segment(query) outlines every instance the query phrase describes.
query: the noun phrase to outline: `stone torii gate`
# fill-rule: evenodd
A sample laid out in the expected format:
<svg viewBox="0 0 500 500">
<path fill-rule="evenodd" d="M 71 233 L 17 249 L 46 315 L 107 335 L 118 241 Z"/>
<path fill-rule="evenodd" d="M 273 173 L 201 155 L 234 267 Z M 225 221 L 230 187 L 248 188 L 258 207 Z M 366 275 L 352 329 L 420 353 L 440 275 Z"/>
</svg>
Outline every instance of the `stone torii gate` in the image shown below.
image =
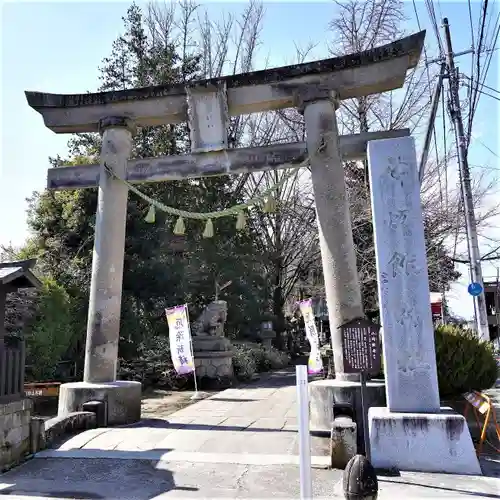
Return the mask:
<svg viewBox="0 0 500 500">
<path fill-rule="evenodd" d="M 49 169 L 48 174 L 48 189 L 74 189 L 99 187 L 86 343 L 84 381 L 60 386 L 59 416 L 78 410 L 84 402 L 97 399 L 107 401 L 109 424 L 132 423 L 140 418 L 141 387 L 138 382 L 116 381 L 128 188 L 105 170 L 104 163 L 119 177 L 133 183 L 157 182 L 213 175 L 236 174 L 295 166 L 309 154 L 319 234 L 337 382 L 359 385 L 356 376 L 344 374 L 339 325 L 363 315 L 363 310 L 342 161 L 365 157 L 368 141 L 410 135 L 408 130 L 339 136 L 335 114 L 339 101 L 392 90 L 403 86 L 407 71 L 417 65 L 426 35 L 423 31 L 389 44 L 358 53 L 330 59 L 219 78 L 192 82 L 188 85 L 162 86 L 97 93 L 66 95 L 26 92 L 29 105 L 41 114 L 47 127 L 57 133 L 99 132 L 102 136 L 101 165 L 86 165 Z M 282 144 L 259 148 L 228 149 L 227 132 L 228 116 L 275 110 L 295 106 L 305 115 L 307 143 Z M 138 127 L 190 122 L 192 153 L 187 155 L 129 160 L 134 129 Z"/>
</svg>

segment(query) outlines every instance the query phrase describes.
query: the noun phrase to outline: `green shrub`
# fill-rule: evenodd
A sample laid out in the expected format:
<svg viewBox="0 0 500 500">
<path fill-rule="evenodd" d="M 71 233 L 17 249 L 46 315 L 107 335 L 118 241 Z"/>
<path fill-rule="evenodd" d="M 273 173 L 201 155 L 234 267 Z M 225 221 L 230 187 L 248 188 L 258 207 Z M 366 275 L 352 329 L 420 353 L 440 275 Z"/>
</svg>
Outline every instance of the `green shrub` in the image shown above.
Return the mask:
<svg viewBox="0 0 500 500">
<path fill-rule="evenodd" d="M 480 391 L 491 388 L 495 383 L 497 376 L 497 366 L 493 349 L 490 343 L 479 340 L 474 332 L 452 325 L 441 325 L 436 328 L 435 333 L 436 356 L 440 395 L 442 399 L 455 397 L 472 390 Z"/>
<path fill-rule="evenodd" d="M 267 357 L 269 368 L 271 370 L 277 370 L 285 367 L 289 365 L 291 360 L 290 355 L 287 353 L 279 350 L 272 347 L 271 349 L 265 349 Z"/>
<path fill-rule="evenodd" d="M 158 387 L 175 390 L 188 388 L 192 386 L 193 379 L 192 375 L 177 375 L 173 367 L 170 354 L 169 337 L 160 335 L 152 338 L 146 343 L 142 343 L 138 346 L 137 353 L 131 360 L 120 359 L 118 375 L 119 379 L 140 381 L 144 387 Z M 283 368 L 289 364 L 290 360 L 289 355 L 274 348 L 268 349 L 256 344 L 234 344 L 233 349 L 233 367 L 236 378 L 241 381 L 250 381 L 254 375 L 260 372 Z"/>
<path fill-rule="evenodd" d="M 138 346 L 136 356 L 132 359 L 126 360 L 121 358 L 119 363 L 118 378 L 125 380 L 132 380 L 142 382 L 143 388 L 154 387 L 168 389 L 182 389 L 192 385 L 192 375 L 178 375 L 173 367 L 170 354 L 169 339 L 167 336 L 163 336 L 157 335 L 147 341 L 149 342 L 143 342 Z"/>
<path fill-rule="evenodd" d="M 251 380 L 253 376 L 257 373 L 257 365 L 254 357 L 252 356 L 251 349 L 243 345 L 236 345 L 234 349 L 233 360 L 233 367 L 235 375 L 239 380 L 243 381 L 247 381 Z"/>
<path fill-rule="evenodd" d="M 271 361 L 270 356 L 265 348 L 259 346 L 254 347 L 250 350 L 252 356 L 255 361 L 257 372 L 268 372 L 271 368 Z"/>
<path fill-rule="evenodd" d="M 25 333 L 27 352 L 27 363 L 31 367 L 30 373 L 34 380 L 39 381 L 52 380 L 55 376 L 57 366 L 70 346 L 75 332 L 72 303 L 71 298 L 64 288 L 53 280 L 48 278 L 42 280 L 43 285 L 39 292 L 34 322 Z"/>
<path fill-rule="evenodd" d="M 282 368 L 286 366 L 290 363 L 290 356 L 286 353 L 273 348 L 266 348 L 256 344 L 240 344 L 235 346 L 233 360 L 233 364 L 235 375 L 238 379 L 243 381 L 250 380 L 254 374 Z"/>
</svg>

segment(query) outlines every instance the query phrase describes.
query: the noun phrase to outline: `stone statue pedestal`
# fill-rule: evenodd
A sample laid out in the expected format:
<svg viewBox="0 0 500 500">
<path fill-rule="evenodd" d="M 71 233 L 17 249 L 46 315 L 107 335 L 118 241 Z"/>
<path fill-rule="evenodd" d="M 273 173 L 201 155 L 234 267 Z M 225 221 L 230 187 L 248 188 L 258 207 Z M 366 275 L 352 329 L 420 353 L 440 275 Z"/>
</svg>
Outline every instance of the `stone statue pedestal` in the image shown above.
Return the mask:
<svg viewBox="0 0 500 500">
<path fill-rule="evenodd" d="M 224 326 L 227 316 L 227 303 L 221 300 L 217 300 L 209 304 L 198 319 L 193 325 L 193 349 L 196 372 L 197 379 L 206 387 L 223 388 L 231 386 L 233 381 L 234 376 L 232 358 L 233 357 L 232 348 L 230 340 L 224 337 Z"/>
<path fill-rule="evenodd" d="M 233 355 L 231 342 L 227 338 L 218 336 L 206 336 L 197 336 L 193 338 L 193 344 L 194 358 L 197 378 L 202 380 L 204 385 L 215 385 L 218 387 L 230 387 L 234 376 L 232 359 Z"/>
</svg>

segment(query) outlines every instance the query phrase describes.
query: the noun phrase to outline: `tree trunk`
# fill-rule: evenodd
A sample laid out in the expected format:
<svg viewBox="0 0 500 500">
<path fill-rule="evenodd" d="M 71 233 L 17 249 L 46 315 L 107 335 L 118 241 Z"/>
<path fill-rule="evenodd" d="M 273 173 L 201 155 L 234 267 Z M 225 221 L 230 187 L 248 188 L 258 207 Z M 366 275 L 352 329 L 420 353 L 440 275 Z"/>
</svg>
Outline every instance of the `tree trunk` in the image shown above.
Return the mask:
<svg viewBox="0 0 500 500">
<path fill-rule="evenodd" d="M 276 335 L 274 341 L 274 345 L 277 349 L 284 350 L 284 346 L 283 333 L 285 329 L 284 304 L 284 300 L 282 292 L 282 288 L 277 284 L 274 289 L 273 296 L 273 314 L 275 318 L 274 331 L 275 329 Z"/>
</svg>

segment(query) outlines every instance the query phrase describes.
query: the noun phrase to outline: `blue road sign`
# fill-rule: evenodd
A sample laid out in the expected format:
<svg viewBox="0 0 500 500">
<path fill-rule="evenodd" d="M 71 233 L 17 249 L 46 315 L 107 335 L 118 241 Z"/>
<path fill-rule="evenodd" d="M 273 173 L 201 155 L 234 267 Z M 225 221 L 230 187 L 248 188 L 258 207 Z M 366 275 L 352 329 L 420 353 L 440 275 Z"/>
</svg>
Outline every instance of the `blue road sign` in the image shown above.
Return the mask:
<svg viewBox="0 0 500 500">
<path fill-rule="evenodd" d="M 468 293 L 472 296 L 479 296 L 481 293 L 483 289 L 481 285 L 481 284 L 473 282 L 474 283 L 469 284 L 468 289 Z"/>
</svg>

